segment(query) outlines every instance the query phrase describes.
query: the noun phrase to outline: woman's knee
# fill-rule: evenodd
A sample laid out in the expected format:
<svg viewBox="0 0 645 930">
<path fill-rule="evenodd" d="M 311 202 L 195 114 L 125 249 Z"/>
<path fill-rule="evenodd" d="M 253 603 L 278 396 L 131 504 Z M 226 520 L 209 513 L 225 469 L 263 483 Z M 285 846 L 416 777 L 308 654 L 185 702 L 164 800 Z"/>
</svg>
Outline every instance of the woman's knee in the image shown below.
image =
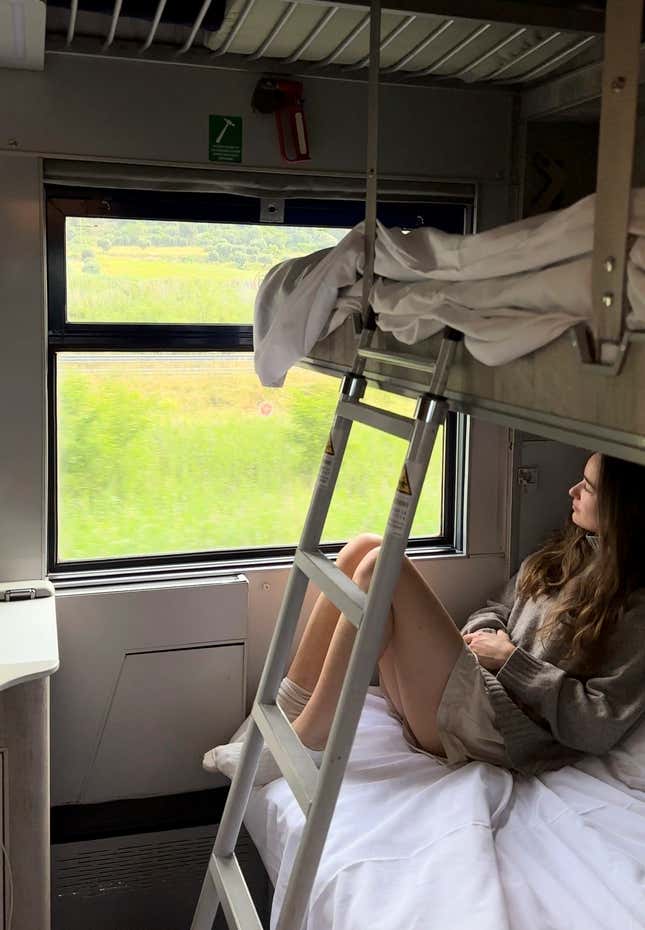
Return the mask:
<svg viewBox="0 0 645 930">
<path fill-rule="evenodd" d="M 380 545 L 382 541 L 382 537 L 376 534 L 367 533 L 363 533 L 351 539 L 343 548 L 339 554 L 337 562 L 339 568 L 346 571 L 351 575 L 367 554 Z"/>
<path fill-rule="evenodd" d="M 377 545 L 368 551 L 359 562 L 353 575 L 353 579 L 358 586 L 367 592 L 380 552 L 380 545 Z"/>
</svg>

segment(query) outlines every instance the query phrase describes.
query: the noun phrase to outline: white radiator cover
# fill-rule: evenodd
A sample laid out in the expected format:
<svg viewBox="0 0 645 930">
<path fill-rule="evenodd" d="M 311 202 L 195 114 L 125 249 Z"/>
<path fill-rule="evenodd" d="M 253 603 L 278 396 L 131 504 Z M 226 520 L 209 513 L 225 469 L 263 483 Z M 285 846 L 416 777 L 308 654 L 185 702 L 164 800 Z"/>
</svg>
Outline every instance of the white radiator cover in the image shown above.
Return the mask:
<svg viewBox="0 0 645 930">
<path fill-rule="evenodd" d="M 60 669 L 52 679 L 52 805 L 94 803 L 119 799 L 174 794 L 216 787 L 226 782 L 201 770 L 201 757 L 207 749 L 228 739 L 244 717 L 245 699 L 248 582 L 242 575 L 62 591 L 57 595 Z"/>
</svg>

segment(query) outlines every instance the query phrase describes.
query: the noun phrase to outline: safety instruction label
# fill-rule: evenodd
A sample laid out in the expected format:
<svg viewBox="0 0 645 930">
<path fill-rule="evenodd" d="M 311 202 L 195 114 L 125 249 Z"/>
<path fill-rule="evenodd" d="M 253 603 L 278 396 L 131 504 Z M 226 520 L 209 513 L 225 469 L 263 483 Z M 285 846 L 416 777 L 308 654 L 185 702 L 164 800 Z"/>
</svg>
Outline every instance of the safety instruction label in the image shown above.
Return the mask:
<svg viewBox="0 0 645 930">
<path fill-rule="evenodd" d="M 240 163 L 242 159 L 242 116 L 209 115 L 209 160 L 216 162 Z"/>
<path fill-rule="evenodd" d="M 405 495 L 397 492 L 390 513 L 387 526 L 387 530 L 395 536 L 402 537 L 406 535 L 406 532 L 412 499 L 409 495 Z"/>
<path fill-rule="evenodd" d="M 408 461 L 404 464 L 397 487 L 386 530 L 396 536 L 403 537 L 408 536 L 416 502 L 413 487 L 423 479 L 423 468 L 416 463 Z"/>
<path fill-rule="evenodd" d="M 320 468 L 318 484 L 322 487 L 327 487 L 329 483 L 336 459 L 334 445 L 334 441 L 333 434 L 330 432 Z"/>
<path fill-rule="evenodd" d="M 406 464 L 404 465 L 402 470 L 397 489 L 398 492 L 405 495 L 410 496 L 412 495 L 412 490 L 410 484 L 409 477 Z"/>
</svg>

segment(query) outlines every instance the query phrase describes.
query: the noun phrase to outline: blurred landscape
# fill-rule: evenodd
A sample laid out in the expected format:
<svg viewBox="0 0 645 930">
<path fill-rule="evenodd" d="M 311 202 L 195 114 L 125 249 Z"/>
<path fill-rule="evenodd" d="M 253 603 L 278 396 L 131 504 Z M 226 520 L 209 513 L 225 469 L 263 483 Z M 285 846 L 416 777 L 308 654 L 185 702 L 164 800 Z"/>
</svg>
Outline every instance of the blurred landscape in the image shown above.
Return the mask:
<svg viewBox="0 0 645 930">
<path fill-rule="evenodd" d="M 71 353 L 59 353 L 57 364 L 58 517 L 59 559 L 63 561 L 296 545 L 329 431 L 338 391 L 338 380 L 296 367 L 282 389 L 263 388 L 254 373 L 251 353 Z M 336 244 L 345 230 L 94 219 L 67 219 L 68 318 L 75 322 L 136 322 L 188 324 L 251 323 L 256 288 L 269 267 L 282 260 Z M 404 442 L 356 424 L 323 538 L 338 542 L 362 530 L 383 531 L 403 459 Z M 438 441 L 412 533 L 429 537 L 440 532 L 442 448 Z M 370 401 L 412 415 L 413 401 L 372 391 Z"/>
</svg>

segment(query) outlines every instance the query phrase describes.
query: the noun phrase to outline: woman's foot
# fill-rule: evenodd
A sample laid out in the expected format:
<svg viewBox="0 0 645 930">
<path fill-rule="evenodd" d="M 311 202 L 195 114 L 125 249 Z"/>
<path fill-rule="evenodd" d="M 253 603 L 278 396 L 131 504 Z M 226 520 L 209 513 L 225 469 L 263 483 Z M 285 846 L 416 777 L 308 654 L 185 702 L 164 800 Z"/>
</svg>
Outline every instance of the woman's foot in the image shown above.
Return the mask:
<svg viewBox="0 0 645 930">
<path fill-rule="evenodd" d="M 251 719 L 249 716 L 231 738 L 228 744 L 222 745 L 209 750 L 203 757 L 202 766 L 208 772 L 219 772 L 232 779 L 239 764 L 243 743 Z M 311 693 L 285 676 L 280 686 L 276 701 L 289 721 L 293 723 L 308 704 Z M 281 777 L 281 773 L 273 757 L 266 746 L 261 751 L 258 769 L 254 782 L 254 786 L 260 786 Z M 311 753 L 317 765 L 321 763 L 322 753 Z"/>
<path fill-rule="evenodd" d="M 219 772 L 232 780 L 238 767 L 244 743 L 240 741 L 213 748 L 204 755 L 202 764 L 204 769 L 209 772 Z M 260 754 L 258 768 L 253 783 L 255 787 L 263 786 L 276 779 L 281 778 L 282 774 L 268 747 L 264 746 Z M 320 766 L 322 759 L 323 751 L 308 750 L 316 766 Z"/>
</svg>

